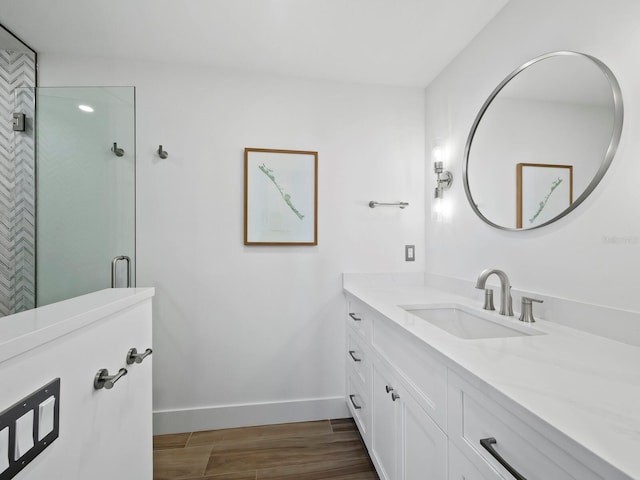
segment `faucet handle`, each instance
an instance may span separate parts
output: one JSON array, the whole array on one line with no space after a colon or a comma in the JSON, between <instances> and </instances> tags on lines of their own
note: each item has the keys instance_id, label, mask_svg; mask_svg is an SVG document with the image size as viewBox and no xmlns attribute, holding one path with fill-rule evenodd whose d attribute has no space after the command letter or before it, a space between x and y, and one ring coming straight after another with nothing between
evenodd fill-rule
<instances>
[{"instance_id":1,"label":"faucet handle","mask_svg":"<svg viewBox=\"0 0 640 480\"><path fill-rule=\"evenodd\" d=\"M493 302L493 290L491 289L484 289L484 302L483 309L486 310L495 310L495 308Z\"/></svg>"},{"instance_id":2,"label":"faucet handle","mask_svg":"<svg viewBox=\"0 0 640 480\"><path fill-rule=\"evenodd\" d=\"M543 303L543 300L523 296L521 300L522 300L522 304L521 313L519 320L527 323L534 323L535 319L533 315L533 302L539 303Z\"/></svg>"}]
</instances>

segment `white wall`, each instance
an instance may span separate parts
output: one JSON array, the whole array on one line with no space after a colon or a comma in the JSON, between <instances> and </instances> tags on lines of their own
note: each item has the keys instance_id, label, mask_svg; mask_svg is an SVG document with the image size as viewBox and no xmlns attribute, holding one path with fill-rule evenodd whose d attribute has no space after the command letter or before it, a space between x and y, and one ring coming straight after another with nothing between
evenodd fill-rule
<instances>
[{"instance_id":1,"label":"white wall","mask_svg":"<svg viewBox=\"0 0 640 480\"><path fill-rule=\"evenodd\" d=\"M341 271L422 271L424 255L424 92L420 89L391 88L268 77L171 64L151 64L44 55L39 56L41 86L68 85L135 85L137 89L138 214L137 285L157 287L154 303L154 411L167 411L200 408L173 422L170 415L157 416L156 432L302 419L345 412L343 397L343 328L344 302L341 290ZM319 245L315 247L243 247L243 151L244 147L314 150L319 151ZM369 209L369 200L411 202L408 209ZM275 403L264 409L214 407L291 401L280 414ZM403 244L416 244L418 262L405 264ZM154 154L161 143L170 155L165 161ZM319 400L295 410L297 400ZM232 416L242 410L242 419Z\"/></svg>"},{"instance_id":2,"label":"white wall","mask_svg":"<svg viewBox=\"0 0 640 480\"><path fill-rule=\"evenodd\" d=\"M577 0L512 0L497 16L426 90L426 142L437 137L446 139L449 146L448 164L456 177L454 185L447 195L448 220L441 222L427 220L426 232L427 238L426 270L430 273L474 281L480 271L488 267L504 268L510 276L514 287L584 302L638 311L640 307L640 187L640 163L637 158L640 147L640 138L637 134L640 111L640 67L637 61L637 46L640 41L640 3L634 0L583 1ZM469 208L461 180L464 145L475 116L487 97L498 83L520 64L541 54L556 50L575 50L595 56L606 63L615 74L621 86L625 105L625 123L619 150L607 174L591 196L570 215L548 227L526 232L503 232L484 224ZM430 191L435 183L434 175L427 174L427 186Z\"/></svg>"}]
</instances>

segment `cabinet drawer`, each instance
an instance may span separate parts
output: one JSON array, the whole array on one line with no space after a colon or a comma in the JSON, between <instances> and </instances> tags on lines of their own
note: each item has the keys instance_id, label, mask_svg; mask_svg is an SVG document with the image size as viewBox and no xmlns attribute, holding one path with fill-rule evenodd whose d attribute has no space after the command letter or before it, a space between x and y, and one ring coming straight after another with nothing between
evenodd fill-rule
<instances>
[{"instance_id":1,"label":"cabinet drawer","mask_svg":"<svg viewBox=\"0 0 640 480\"><path fill-rule=\"evenodd\" d=\"M481 475L481 479L505 478L510 480L517 477L498 461L496 456L501 456L505 462L520 475L528 480L604 480L572 456L562 447L570 449L570 445L557 445L494 400L490 399L457 375L450 373L449 380L449 438L473 464ZM491 454L488 448L494 450L495 454ZM500 473L500 477L495 476L495 471ZM483 439L486 447L480 443Z\"/></svg>"},{"instance_id":2,"label":"cabinet drawer","mask_svg":"<svg viewBox=\"0 0 640 480\"><path fill-rule=\"evenodd\" d=\"M493 470L489 476L481 474L478 470L458 449L453 443L449 442L449 480L503 480L503 477Z\"/></svg>"},{"instance_id":3,"label":"cabinet drawer","mask_svg":"<svg viewBox=\"0 0 640 480\"><path fill-rule=\"evenodd\" d=\"M347 324L362 337L366 343L370 343L371 339L372 323L372 313L370 309L361 302L350 297L347 302Z\"/></svg>"},{"instance_id":4,"label":"cabinet drawer","mask_svg":"<svg viewBox=\"0 0 640 480\"><path fill-rule=\"evenodd\" d=\"M401 328L384 318L376 319L373 328L373 346L385 359L389 364L403 374L417 394L421 404L441 429L446 430L446 420L447 370L444 365L430 354L425 345L418 340L401 331Z\"/></svg>"},{"instance_id":5,"label":"cabinet drawer","mask_svg":"<svg viewBox=\"0 0 640 480\"><path fill-rule=\"evenodd\" d=\"M348 407L357 425L361 435L366 445L369 446L370 442L371 416L371 407L365 387L359 382L353 374L347 376L347 401Z\"/></svg>"},{"instance_id":6,"label":"cabinet drawer","mask_svg":"<svg viewBox=\"0 0 640 480\"><path fill-rule=\"evenodd\" d=\"M362 341L355 332L348 331L347 336L347 371L357 376L364 386L368 389L370 388L371 380L371 357L370 350L364 347Z\"/></svg>"}]
</instances>

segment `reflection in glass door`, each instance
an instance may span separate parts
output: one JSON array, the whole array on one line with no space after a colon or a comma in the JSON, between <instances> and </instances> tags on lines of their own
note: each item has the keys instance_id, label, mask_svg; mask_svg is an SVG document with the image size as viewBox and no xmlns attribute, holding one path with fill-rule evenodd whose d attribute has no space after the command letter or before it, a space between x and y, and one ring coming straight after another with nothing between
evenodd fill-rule
<instances>
[{"instance_id":1,"label":"reflection in glass door","mask_svg":"<svg viewBox=\"0 0 640 480\"><path fill-rule=\"evenodd\" d=\"M37 89L36 98L36 179L36 305L40 306L110 287L112 283L112 265L115 265L116 287L127 287L127 271L130 270L129 286L135 286L135 91L133 87L54 87ZM125 261L112 262L118 257L129 257L131 261L129 270Z\"/></svg>"}]
</instances>

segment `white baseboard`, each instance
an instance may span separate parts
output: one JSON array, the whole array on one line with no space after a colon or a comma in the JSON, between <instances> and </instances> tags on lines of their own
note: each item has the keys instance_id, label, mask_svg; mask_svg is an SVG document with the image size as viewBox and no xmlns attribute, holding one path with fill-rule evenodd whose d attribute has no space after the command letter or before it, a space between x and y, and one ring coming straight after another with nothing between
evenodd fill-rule
<instances>
[{"instance_id":1,"label":"white baseboard","mask_svg":"<svg viewBox=\"0 0 640 480\"><path fill-rule=\"evenodd\" d=\"M211 407L175 410L156 411L153 415L153 429L154 435L251 426L321 420L335 418L346 418L351 416L343 396L329 398L311 399L266 403L217 406Z\"/></svg>"}]
</instances>

